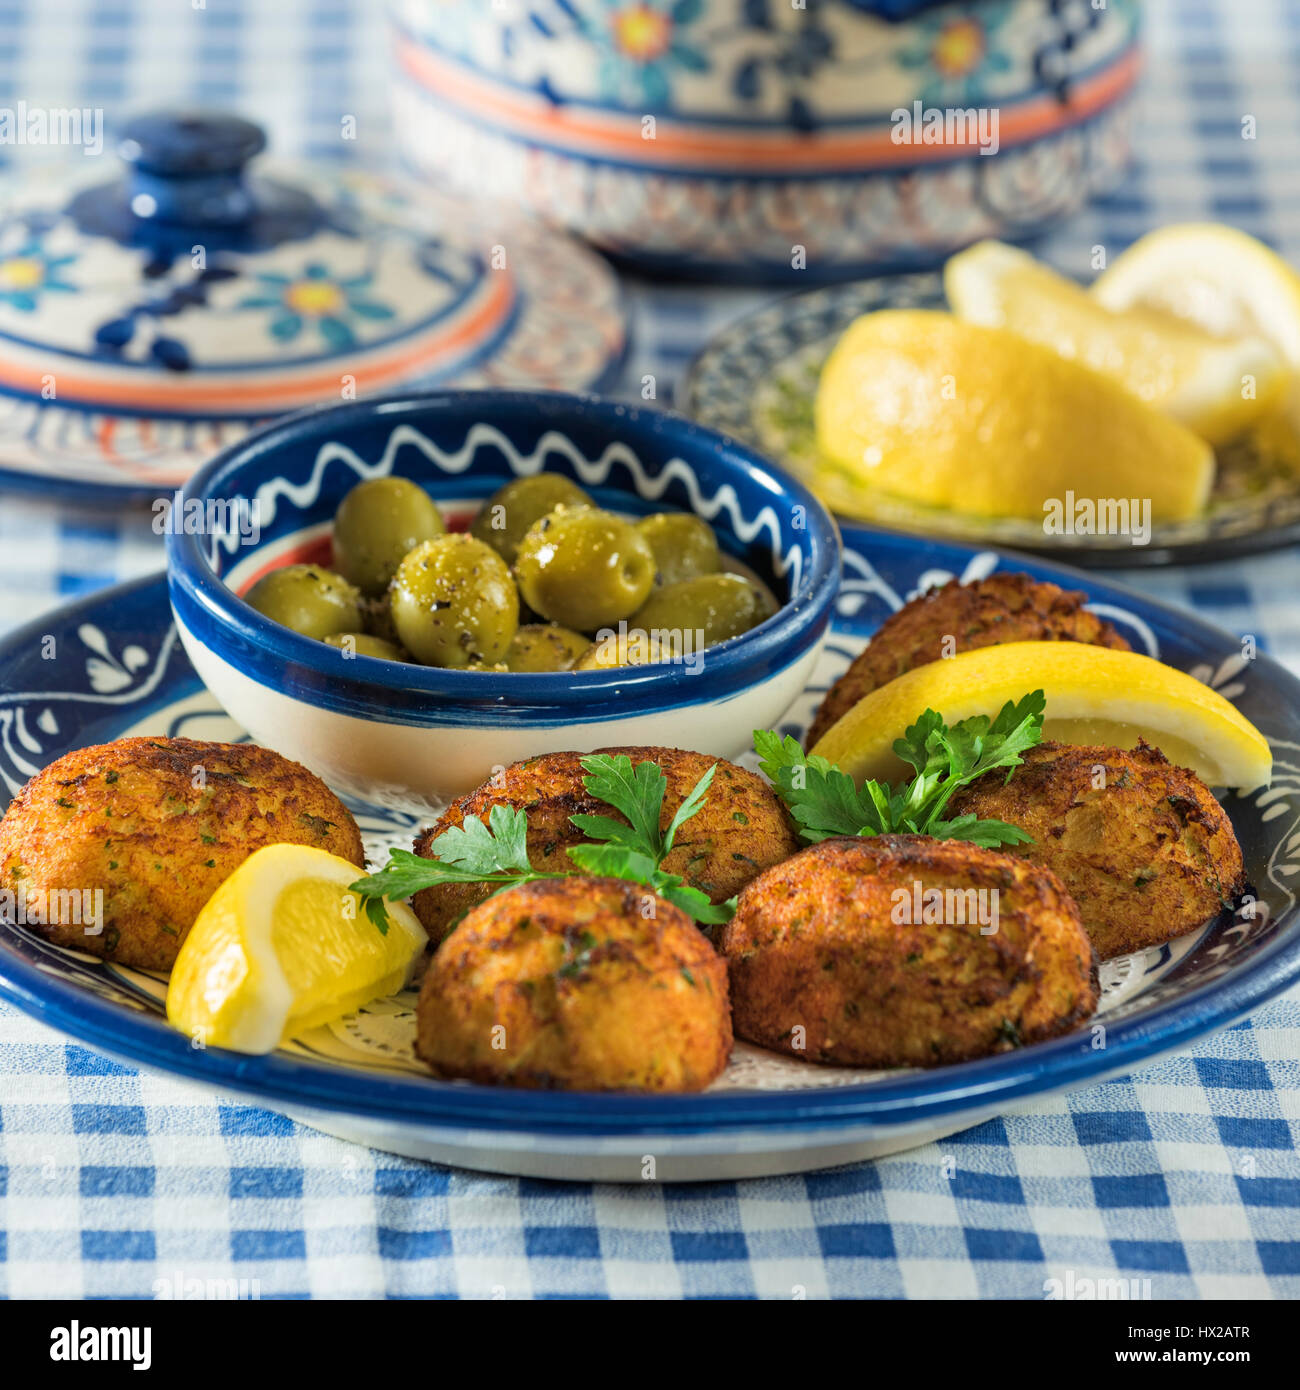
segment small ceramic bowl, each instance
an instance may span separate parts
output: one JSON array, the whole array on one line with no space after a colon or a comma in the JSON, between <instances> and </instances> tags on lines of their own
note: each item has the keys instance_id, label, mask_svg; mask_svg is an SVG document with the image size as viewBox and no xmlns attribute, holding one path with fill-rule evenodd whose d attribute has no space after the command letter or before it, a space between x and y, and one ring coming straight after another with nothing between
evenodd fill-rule
<instances>
[{"instance_id":1,"label":"small ceramic bowl","mask_svg":"<svg viewBox=\"0 0 1300 1390\"><path fill-rule=\"evenodd\" d=\"M505 197L582 234L602 249L655 273L809 283L932 264L975 239L1028 237L1120 179L1128 157L1139 26L1138 0L836 0L832 3L742 0L392 0L394 133L400 153L417 174L475 194Z\"/></svg>"},{"instance_id":2,"label":"small ceramic bowl","mask_svg":"<svg viewBox=\"0 0 1300 1390\"><path fill-rule=\"evenodd\" d=\"M812 494L745 446L675 415L581 397L547 393L447 392L379 399L300 414L260 431L213 460L178 495L168 522L169 592L179 634L196 671L217 699L259 742L303 763L345 793L424 806L464 792L516 759L551 751L659 743L731 758L750 747L751 730L774 725L804 688L824 637L839 579L839 542L833 521ZM703 661L585 673L501 674L439 669L347 654L283 628L254 611L240 596L268 569L300 561L329 564L332 517L343 495L360 480L392 473L413 479L432 495L453 528L461 526L504 481L544 470L567 474L605 506L632 515L667 509L691 510L711 523L727 556L766 581L783 602L776 615L752 631L703 653Z\"/></svg>"}]
</instances>

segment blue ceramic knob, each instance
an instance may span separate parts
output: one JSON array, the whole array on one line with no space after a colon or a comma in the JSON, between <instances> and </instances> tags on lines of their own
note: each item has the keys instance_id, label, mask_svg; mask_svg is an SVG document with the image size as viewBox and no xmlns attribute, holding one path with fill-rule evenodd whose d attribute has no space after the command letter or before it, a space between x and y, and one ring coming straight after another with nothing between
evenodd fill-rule
<instances>
[{"instance_id":1,"label":"blue ceramic knob","mask_svg":"<svg viewBox=\"0 0 1300 1390\"><path fill-rule=\"evenodd\" d=\"M134 118L127 126L118 152L129 168L127 193L131 212L138 218L194 226L235 226L249 221L255 210L254 199L243 178L244 165L265 148L266 138L262 128L237 116L216 114L154 113Z\"/></svg>"}]
</instances>

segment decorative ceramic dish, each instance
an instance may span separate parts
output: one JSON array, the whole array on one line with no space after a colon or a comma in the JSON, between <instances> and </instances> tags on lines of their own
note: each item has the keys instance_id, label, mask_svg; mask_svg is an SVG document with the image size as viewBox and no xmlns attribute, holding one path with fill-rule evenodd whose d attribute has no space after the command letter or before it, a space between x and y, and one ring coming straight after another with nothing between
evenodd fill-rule
<instances>
[{"instance_id":1,"label":"decorative ceramic dish","mask_svg":"<svg viewBox=\"0 0 1300 1390\"><path fill-rule=\"evenodd\" d=\"M727 758L749 748L749 730L777 720L808 684L839 583L835 525L811 494L771 471L762 458L678 416L572 396L463 392L376 400L304 414L268 428L212 462L184 489L179 508L222 517L246 501L259 521L256 538L233 528L220 537L175 529L168 534L171 598L182 641L198 672L229 712L260 741L311 767L339 789L360 793L379 787L408 802L421 791L451 796L478 786L486 769L563 746L583 750L614 744L672 744L687 726L697 749ZM506 480L544 469L572 477L605 505L635 515L667 508L694 511L712 525L725 551L757 572L786 601L774 617L712 653L702 673L681 662L559 676L450 670L346 655L267 620L238 598L269 568L303 560L328 561L328 526L343 495L360 480L396 473L422 485L451 519L471 513Z\"/></svg>"},{"instance_id":2,"label":"decorative ceramic dish","mask_svg":"<svg viewBox=\"0 0 1300 1390\"><path fill-rule=\"evenodd\" d=\"M959 1066L887 1074L817 1067L739 1043L721 1080L702 1094L670 1096L533 1092L433 1081L412 1057L413 995L384 1000L263 1058L195 1047L160 1016L163 980L46 945L21 928L0 925L0 995L101 1052L288 1113L320 1129L391 1151L489 1170L571 1179L640 1180L684 1181L802 1170L900 1150L959 1130L1021 1103L1121 1074L1243 1017L1300 976L1300 920L1294 890L1300 778L1300 683L1266 657L1244 661L1238 641L1191 617L1059 567L854 526L845 529L844 575L830 638L809 687L792 705L783 728L800 733L825 690L882 620L921 587L1009 568L1089 591L1092 606L1141 651L1195 674L1233 701L1267 736L1276 760L1271 790L1224 799L1243 849L1254 906L1159 948L1104 964L1102 1013L1083 1031ZM162 576L109 590L47 616L0 644L0 792L6 801L37 769L71 749L133 733L230 740L242 733L204 690L170 623ZM385 798L382 803L351 801L373 860L391 845L407 846L423 813Z\"/></svg>"},{"instance_id":3,"label":"decorative ceramic dish","mask_svg":"<svg viewBox=\"0 0 1300 1390\"><path fill-rule=\"evenodd\" d=\"M508 196L646 269L681 274L802 281L929 264L978 237L1030 235L1118 179L1128 158L1131 94L1138 70L1138 9L1132 0L1095 5L1048 0L989 0L920 7L862 0L814 0L795 6L775 0L514 0L490 7L479 0L398 0L394 5L394 125L400 148L414 170L466 190ZM976 120L936 145L922 134L925 124L969 112Z\"/></svg>"},{"instance_id":4,"label":"decorative ceramic dish","mask_svg":"<svg viewBox=\"0 0 1300 1390\"><path fill-rule=\"evenodd\" d=\"M763 307L726 328L699 353L677 389L677 408L694 419L757 448L801 478L838 514L860 517L862 492L837 486L834 472L820 466L813 430L813 403L821 368L844 330L861 315L882 309L947 307L939 274L921 273L822 288ZM1149 544L1136 546L1128 536L1045 534L1041 523L1015 518L976 518L881 496L872 503L871 523L976 544L991 544L1047 555L1094 567L1128 567L1209 561L1286 545L1300 539L1300 493L1291 472L1238 446L1220 451L1215 488L1205 515L1192 521L1153 524Z\"/></svg>"},{"instance_id":5,"label":"decorative ceramic dish","mask_svg":"<svg viewBox=\"0 0 1300 1390\"><path fill-rule=\"evenodd\" d=\"M623 310L616 279L603 261L563 235L434 194L422 197L366 173L244 167L266 143L258 127L232 117L152 116L131 122L121 148L129 173L108 181L78 172L29 178L5 193L0 228L0 483L82 495L158 497L261 421L310 404L335 402L409 383L549 389L595 389L618 370L626 344Z\"/></svg>"}]
</instances>

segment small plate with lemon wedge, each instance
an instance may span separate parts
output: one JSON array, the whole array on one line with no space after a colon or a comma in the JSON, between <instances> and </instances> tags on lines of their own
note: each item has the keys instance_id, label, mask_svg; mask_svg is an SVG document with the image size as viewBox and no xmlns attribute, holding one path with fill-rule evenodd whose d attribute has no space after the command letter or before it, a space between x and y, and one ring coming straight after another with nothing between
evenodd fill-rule
<instances>
[{"instance_id":1,"label":"small plate with lemon wedge","mask_svg":"<svg viewBox=\"0 0 1300 1390\"><path fill-rule=\"evenodd\" d=\"M434 1075L415 1049L424 995L402 987L422 934L409 910L391 901L386 933L376 935L370 909L313 928L330 901L346 901L363 845L372 872L410 847L431 814L380 794L331 810L333 794L319 781L295 823L296 844L273 843L242 860L206 901L168 976L59 943L0 905L0 997L90 1047L124 1061L288 1114L325 1132L409 1156L507 1173L613 1181L722 1179L811 1169L910 1148L1039 1098L1123 1074L1244 1017L1300 976L1300 919L1294 886L1300 869L1300 683L1264 656L1247 659L1236 640L1185 614L1045 562L853 525L844 527L844 575L829 638L812 681L767 740L765 768L781 757L782 737L803 738L827 691L909 601L942 585L1046 582L1085 592L1086 610L1067 594L1058 601L1092 636L998 644L918 666L878 689L832 726L817 746L854 777L895 778L885 726L895 732L930 706L953 725L1039 690L1046 696L1045 738L1130 745L1141 734L1193 765L1214 789L1240 848L1241 889L1214 919L1176 935L1156 920L1153 946L1105 950L1086 1020L1070 1021L1042 1041L1009 1035L971 1060L915 1068L817 1064L749 1040L733 974L736 1042L716 1079L694 1092L528 1088ZM68 606L0 643L0 801L31 811L31 781L58 758L86 754L79 773L53 788L48 829L83 816L95 745L138 739L152 774L180 738L226 749L236 778L192 825L189 887L204 865L236 861L226 833L262 755L203 688L172 628L162 576L121 586ZM241 1030L219 1047L178 1026L199 996L238 1002L237 971L197 970L203 958L252 961L270 939L280 953L289 993L252 989ZM142 804L136 770L99 776L101 811ZM183 758L159 807L190 798L190 765ZM119 827L107 821L105 865L120 870ZM572 982L586 969L581 954L557 973ZM146 872L167 871L151 840ZM886 806L897 830L908 809ZM954 854L979 855L970 835Z\"/></svg>"},{"instance_id":2,"label":"small plate with lemon wedge","mask_svg":"<svg viewBox=\"0 0 1300 1390\"><path fill-rule=\"evenodd\" d=\"M1230 227L1190 223L1153 232L1113 259L1086 289L1015 247L986 241L952 257L942 272L897 276L821 289L767 306L724 330L697 357L677 394L682 411L783 461L841 517L919 533L1050 554L1084 565L1120 567L1217 559L1300 540L1300 275L1265 245Z\"/></svg>"}]
</instances>

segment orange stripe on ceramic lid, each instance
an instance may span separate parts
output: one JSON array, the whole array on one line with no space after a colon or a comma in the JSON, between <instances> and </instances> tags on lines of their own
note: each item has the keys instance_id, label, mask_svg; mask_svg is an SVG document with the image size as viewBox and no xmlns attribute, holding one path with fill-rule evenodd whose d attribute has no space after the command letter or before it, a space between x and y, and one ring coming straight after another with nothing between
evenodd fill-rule
<instances>
[{"instance_id":1,"label":"orange stripe on ceramic lid","mask_svg":"<svg viewBox=\"0 0 1300 1390\"><path fill-rule=\"evenodd\" d=\"M845 130L841 128L799 134L748 127L734 130L687 125L668 117L656 117L655 139L643 137L642 116L578 111L470 72L406 39L397 39L399 65L425 90L453 105L504 126L525 141L544 134L554 146L575 153L621 155L631 164L719 166L743 170L786 169L805 174L818 169L840 170L944 160L973 145L931 145L895 144L889 127ZM1038 97L999 112L999 145L1022 143L1081 120L1119 98L1135 82L1141 64L1138 50L1132 47L1111 64L1090 77L1071 84L1068 101L1051 96Z\"/></svg>"},{"instance_id":2,"label":"orange stripe on ceramic lid","mask_svg":"<svg viewBox=\"0 0 1300 1390\"><path fill-rule=\"evenodd\" d=\"M332 369L279 373L274 381L261 381L255 376L235 381L212 382L197 374L179 373L151 379L130 380L81 376L60 367L57 374L61 400L140 410L185 408L187 415L202 407L220 412L267 413L320 401L338 395L341 373L353 376L359 390L370 390L415 374L463 347L485 338L506 318L516 298L512 278L493 271L486 282L487 292L481 305L434 336L395 346L381 355L349 365L348 359L340 354ZM4 359L0 341L0 383L9 388L37 394L50 371L48 362L39 368Z\"/></svg>"}]
</instances>

